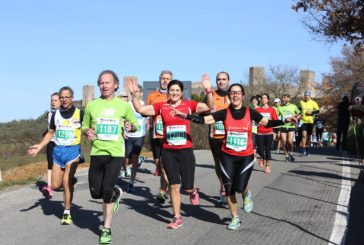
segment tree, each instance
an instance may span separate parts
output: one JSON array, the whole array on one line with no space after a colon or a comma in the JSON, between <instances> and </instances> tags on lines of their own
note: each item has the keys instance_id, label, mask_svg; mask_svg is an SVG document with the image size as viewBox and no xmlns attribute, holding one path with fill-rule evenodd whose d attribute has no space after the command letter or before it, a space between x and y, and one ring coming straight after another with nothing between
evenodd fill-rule
<instances>
[{"instance_id":1,"label":"tree","mask_svg":"<svg viewBox=\"0 0 364 245\"><path fill-rule=\"evenodd\" d=\"M303 23L311 30L313 34L319 37L321 36L326 38L330 42L334 42L339 40L343 40L355 45L355 49L358 53L363 47L364 41L364 0L299 0L291 7L297 12L301 10L309 14Z\"/></svg>"}]
</instances>

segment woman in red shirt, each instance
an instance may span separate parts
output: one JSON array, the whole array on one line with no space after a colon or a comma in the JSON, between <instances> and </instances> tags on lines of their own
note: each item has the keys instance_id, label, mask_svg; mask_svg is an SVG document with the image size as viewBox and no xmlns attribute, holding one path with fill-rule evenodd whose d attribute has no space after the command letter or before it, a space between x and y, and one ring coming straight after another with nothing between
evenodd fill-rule
<instances>
[{"instance_id":1,"label":"woman in red shirt","mask_svg":"<svg viewBox=\"0 0 364 245\"><path fill-rule=\"evenodd\" d=\"M272 127L268 127L261 125L258 126L257 135L257 141L258 153L261 157L260 161L259 162L260 167L264 167L264 160L265 162L265 171L266 173L270 173L270 168L271 152L270 154L271 147L273 140L273 129ZM269 95L265 93L263 93L261 103L262 101L262 106L257 108L256 111L260 113L263 117L269 120L276 120L278 119L276 111L274 108L268 105L269 101Z\"/></svg>"},{"instance_id":2,"label":"woman in red shirt","mask_svg":"<svg viewBox=\"0 0 364 245\"><path fill-rule=\"evenodd\" d=\"M253 205L251 193L247 188L248 183L254 164L254 148L252 138L252 122L254 121L262 125L270 127L279 126L285 123L280 120L269 120L253 109L243 106L243 101L245 97L244 89L241 84L232 84L228 90L229 98L231 102L229 107L204 117L187 114L175 109L174 113L193 122L203 124L211 124L219 121L223 121L225 129L225 136L223 141L221 163L222 177L227 197L228 204L232 218L227 228L231 230L236 230L241 224L238 214L237 202L235 192L243 193L244 205L244 211L251 212ZM285 120L288 122L296 119L288 118Z\"/></svg>"},{"instance_id":3,"label":"woman in red shirt","mask_svg":"<svg viewBox=\"0 0 364 245\"><path fill-rule=\"evenodd\" d=\"M166 228L176 229L182 226L182 219L180 210L181 202L180 191L181 185L185 192L190 194L190 200L192 205L198 205L199 199L198 189L194 185L195 163L195 157L193 153L191 136L190 131L190 122L183 118L174 116L174 109L189 115L192 113L201 113L213 109L213 100L211 84L208 76L204 75L201 82L207 94L207 104L194 101L183 100L183 83L178 80L174 80L170 81L167 88L168 98L168 102L161 102L150 105L146 105L142 106L139 99L140 95L138 92L136 81L131 78L128 82L130 92L132 93L133 98L132 102L137 112L146 116L156 116L161 115L163 123L163 141L162 162L169 182L171 193L172 205L174 217L170 224Z\"/></svg>"}]
</instances>

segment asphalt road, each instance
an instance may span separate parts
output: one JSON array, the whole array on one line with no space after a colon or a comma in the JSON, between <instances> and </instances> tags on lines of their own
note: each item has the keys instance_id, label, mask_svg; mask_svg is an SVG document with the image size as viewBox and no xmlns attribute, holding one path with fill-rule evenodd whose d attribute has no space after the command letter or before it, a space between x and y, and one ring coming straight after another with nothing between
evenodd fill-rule
<instances>
[{"instance_id":1,"label":"asphalt road","mask_svg":"<svg viewBox=\"0 0 364 245\"><path fill-rule=\"evenodd\" d=\"M309 157L296 157L296 163L283 163L284 155L273 154L272 174L265 174L256 163L249 185L253 193L254 209L249 215L241 209L239 210L242 223L238 231L230 231L226 229L230 216L227 206L218 206L218 185L214 170L211 153L207 151L195 151L197 162L195 182L200 189L200 206L190 206L188 196L182 195L183 227L176 230L167 230L166 226L172 218L172 210L169 202L162 206L157 203L154 197L158 190L159 179L153 176L154 166L149 162L143 163L138 173L134 194L126 193L127 178L118 182L124 191L119 212L114 216L112 231L114 244L288 244L364 244L364 197L364 184L357 180L359 175L359 167L357 162L331 148L315 149ZM77 171L78 181L71 211L74 224L67 226L60 225L60 219L63 211L62 192L57 192L52 200L44 199L35 184L0 192L0 244L97 244L102 220L101 201L91 199L88 188L87 169ZM238 203L242 205L242 199L238 197Z\"/></svg>"}]
</instances>

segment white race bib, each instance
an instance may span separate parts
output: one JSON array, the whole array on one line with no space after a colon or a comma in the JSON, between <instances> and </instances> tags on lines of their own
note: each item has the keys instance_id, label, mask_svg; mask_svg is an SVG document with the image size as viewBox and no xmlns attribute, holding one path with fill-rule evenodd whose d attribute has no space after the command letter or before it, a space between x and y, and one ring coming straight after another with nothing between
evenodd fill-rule
<instances>
[{"instance_id":1,"label":"white race bib","mask_svg":"<svg viewBox=\"0 0 364 245\"><path fill-rule=\"evenodd\" d=\"M240 152L246 150L247 148L248 133L246 132L234 132L228 131L227 134L226 143L226 147L235 151Z\"/></svg>"},{"instance_id":2,"label":"white race bib","mask_svg":"<svg viewBox=\"0 0 364 245\"><path fill-rule=\"evenodd\" d=\"M119 139L119 127L120 123L119 119L111 118L97 118L96 131L97 137L99 140L112 141L118 141Z\"/></svg>"},{"instance_id":3,"label":"white race bib","mask_svg":"<svg viewBox=\"0 0 364 245\"><path fill-rule=\"evenodd\" d=\"M167 126L166 130L167 136L167 141L169 145L185 145L187 141L186 125L175 125L173 126Z\"/></svg>"},{"instance_id":4,"label":"white race bib","mask_svg":"<svg viewBox=\"0 0 364 245\"><path fill-rule=\"evenodd\" d=\"M155 129L156 134L161 135L163 135L163 125L162 118L159 116L156 118Z\"/></svg>"},{"instance_id":5,"label":"white race bib","mask_svg":"<svg viewBox=\"0 0 364 245\"><path fill-rule=\"evenodd\" d=\"M223 121L217 121L219 122L215 122L214 125L214 134L217 135L225 135L225 131Z\"/></svg>"},{"instance_id":6,"label":"white race bib","mask_svg":"<svg viewBox=\"0 0 364 245\"><path fill-rule=\"evenodd\" d=\"M58 125L56 129L55 136L57 142L61 145L73 145L71 144L75 141L75 137L74 133L75 131L75 127L72 126Z\"/></svg>"}]
</instances>

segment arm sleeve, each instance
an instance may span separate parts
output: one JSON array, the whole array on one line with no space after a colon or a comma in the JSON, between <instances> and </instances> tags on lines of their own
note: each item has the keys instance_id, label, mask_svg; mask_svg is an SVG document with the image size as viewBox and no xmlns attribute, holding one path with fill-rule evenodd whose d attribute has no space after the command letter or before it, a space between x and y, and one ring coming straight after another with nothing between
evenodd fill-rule
<instances>
[{"instance_id":1,"label":"arm sleeve","mask_svg":"<svg viewBox=\"0 0 364 245\"><path fill-rule=\"evenodd\" d=\"M51 119L50 123L49 128L55 131L56 130L55 121L55 114L57 113L53 113Z\"/></svg>"},{"instance_id":2,"label":"arm sleeve","mask_svg":"<svg viewBox=\"0 0 364 245\"><path fill-rule=\"evenodd\" d=\"M81 108L80 111L80 122L84 121L83 120L84 114L84 112Z\"/></svg>"},{"instance_id":3,"label":"arm sleeve","mask_svg":"<svg viewBox=\"0 0 364 245\"><path fill-rule=\"evenodd\" d=\"M211 114L213 117L215 122L222 121L224 121L226 118L226 109L222 110L215 112Z\"/></svg>"},{"instance_id":4,"label":"arm sleeve","mask_svg":"<svg viewBox=\"0 0 364 245\"><path fill-rule=\"evenodd\" d=\"M268 122L266 126L267 127L275 127L280 126L286 124L281 120L268 120Z\"/></svg>"},{"instance_id":5,"label":"arm sleeve","mask_svg":"<svg viewBox=\"0 0 364 245\"><path fill-rule=\"evenodd\" d=\"M255 121L257 123L258 123L262 120L263 116L258 112L256 110L250 109L250 111L251 119Z\"/></svg>"}]
</instances>

